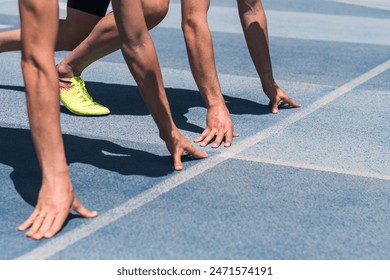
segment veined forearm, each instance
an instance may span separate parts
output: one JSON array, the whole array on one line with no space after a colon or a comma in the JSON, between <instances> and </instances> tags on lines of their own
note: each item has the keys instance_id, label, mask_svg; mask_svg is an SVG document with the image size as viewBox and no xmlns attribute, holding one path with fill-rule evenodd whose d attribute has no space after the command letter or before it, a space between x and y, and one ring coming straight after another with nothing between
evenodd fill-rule
<instances>
[{"instance_id":1,"label":"veined forearm","mask_svg":"<svg viewBox=\"0 0 390 280\"><path fill-rule=\"evenodd\" d=\"M238 0L238 5L240 18L246 41L250 54L263 85L268 84L273 84L274 80L272 72L272 68L269 48L266 16L260 0L251 1L247 0Z\"/></svg>"},{"instance_id":2,"label":"veined forearm","mask_svg":"<svg viewBox=\"0 0 390 280\"><path fill-rule=\"evenodd\" d=\"M183 21L183 28L189 61L193 76L201 94L207 106L210 107L219 105L224 102L220 86L217 75L211 34L206 21L201 21L199 22L194 20L190 23Z\"/></svg>"}]
</instances>

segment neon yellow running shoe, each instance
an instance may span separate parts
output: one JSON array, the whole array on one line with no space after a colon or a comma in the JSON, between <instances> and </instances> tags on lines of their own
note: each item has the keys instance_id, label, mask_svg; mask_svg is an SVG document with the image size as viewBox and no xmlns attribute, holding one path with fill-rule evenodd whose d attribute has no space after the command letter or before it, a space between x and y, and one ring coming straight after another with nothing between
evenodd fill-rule
<instances>
[{"instance_id":1,"label":"neon yellow running shoe","mask_svg":"<svg viewBox=\"0 0 390 280\"><path fill-rule=\"evenodd\" d=\"M85 82L79 77L74 76L70 80L71 86L68 88L60 88L60 99L66 108L74 114L79 115L87 115L98 116L107 115L111 112L108 108L94 101L88 92L85 86Z\"/></svg>"}]
</instances>

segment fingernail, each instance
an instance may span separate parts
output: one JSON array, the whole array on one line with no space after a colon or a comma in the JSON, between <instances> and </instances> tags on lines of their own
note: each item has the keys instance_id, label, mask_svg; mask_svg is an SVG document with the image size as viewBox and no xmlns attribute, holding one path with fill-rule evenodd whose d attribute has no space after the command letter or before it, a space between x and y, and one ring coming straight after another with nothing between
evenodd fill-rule
<instances>
[{"instance_id":1,"label":"fingernail","mask_svg":"<svg viewBox=\"0 0 390 280\"><path fill-rule=\"evenodd\" d=\"M48 232L47 232L44 234L44 238L51 238L52 236L52 234Z\"/></svg>"}]
</instances>

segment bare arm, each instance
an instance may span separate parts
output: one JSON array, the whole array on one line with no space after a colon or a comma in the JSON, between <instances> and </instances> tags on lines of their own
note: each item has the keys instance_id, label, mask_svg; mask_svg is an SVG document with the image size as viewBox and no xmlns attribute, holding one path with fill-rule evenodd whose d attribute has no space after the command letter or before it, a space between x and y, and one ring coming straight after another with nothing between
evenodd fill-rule
<instances>
[{"instance_id":1,"label":"bare arm","mask_svg":"<svg viewBox=\"0 0 390 280\"><path fill-rule=\"evenodd\" d=\"M54 64L54 47L58 24L57 1L19 0L22 33L22 67L26 91L27 105L32 136L42 173L42 184L35 209L28 219L18 227L19 231L31 227L26 236L38 239L51 237L60 230L70 210L75 210L85 217L97 216L97 212L92 212L83 207L75 195L68 171L60 126L59 111L59 104L58 87L57 76Z\"/></svg>"},{"instance_id":2,"label":"bare arm","mask_svg":"<svg viewBox=\"0 0 390 280\"><path fill-rule=\"evenodd\" d=\"M261 0L237 0L238 4L239 14L246 41L249 51L262 84L263 90L270 100L270 102L272 113L278 113L278 104L283 101L293 107L301 107L298 103L289 97L276 83L273 76L271 60L270 55L266 16L262 5Z\"/></svg>"},{"instance_id":3,"label":"bare arm","mask_svg":"<svg viewBox=\"0 0 390 280\"><path fill-rule=\"evenodd\" d=\"M210 2L209 0L182 0L182 27L185 39L190 66L196 83L205 102L208 108L207 121L207 126L205 130L195 141L200 142L202 146L207 145L215 136L215 140L212 147L218 147L225 137L225 146L231 145L233 135L237 136L234 131L232 122L222 94L216 71L212 39L207 20L207 13Z\"/></svg>"},{"instance_id":4,"label":"bare arm","mask_svg":"<svg viewBox=\"0 0 390 280\"><path fill-rule=\"evenodd\" d=\"M206 153L198 150L190 144L188 140L181 135L173 121L163 83L161 72L153 42L147 29L142 9L142 3L140 0L128 1L114 0L112 2L116 21L121 40L121 49L127 64L139 87L142 96L150 112L160 131L160 136L165 142L174 159L174 165L176 170L182 170L181 156L185 150L197 158L207 157Z\"/></svg>"}]
</instances>

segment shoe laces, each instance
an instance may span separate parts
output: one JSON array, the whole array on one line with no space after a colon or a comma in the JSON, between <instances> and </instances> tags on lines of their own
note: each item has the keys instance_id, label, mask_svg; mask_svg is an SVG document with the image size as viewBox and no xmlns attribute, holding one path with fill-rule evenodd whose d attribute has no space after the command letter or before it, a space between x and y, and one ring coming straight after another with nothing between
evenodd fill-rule
<instances>
[{"instance_id":1,"label":"shoe laces","mask_svg":"<svg viewBox=\"0 0 390 280\"><path fill-rule=\"evenodd\" d=\"M78 77L74 77L72 80L72 87L76 88L77 94L83 101L84 102L91 101L89 102L95 103L93 100L93 99L88 92L85 86L85 82L80 78Z\"/></svg>"}]
</instances>

